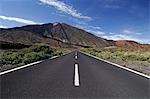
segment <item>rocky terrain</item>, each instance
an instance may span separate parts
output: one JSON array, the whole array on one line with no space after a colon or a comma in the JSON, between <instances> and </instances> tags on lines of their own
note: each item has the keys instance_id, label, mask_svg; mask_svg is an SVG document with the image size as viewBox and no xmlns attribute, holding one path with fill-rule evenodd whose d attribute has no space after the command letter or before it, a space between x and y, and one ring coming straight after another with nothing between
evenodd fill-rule
<instances>
[{"instance_id":1,"label":"rocky terrain","mask_svg":"<svg viewBox=\"0 0 150 99\"><path fill-rule=\"evenodd\" d=\"M86 31L72 26L64 23L47 23L49 24L37 25L29 25L21 27L12 28L6 29L0 29L0 41L14 43L18 43L26 45L31 45L37 43L43 43L48 44L54 47L76 47L74 46L81 47L91 47L98 48L115 45L115 43L111 41L101 38L96 36L91 33L87 32Z\"/></svg>"},{"instance_id":2,"label":"rocky terrain","mask_svg":"<svg viewBox=\"0 0 150 99\"><path fill-rule=\"evenodd\" d=\"M86 31L64 23L46 23L48 24L36 25L29 25L20 27L10 28L6 29L0 28L0 44L1 52L0 54L2 57L0 61L0 67L6 69L7 69L25 64L43 59L44 59L48 58L56 54L63 53L65 48L66 52L67 51L75 49L83 50L81 49L83 48L85 52L89 53L96 56L116 63L141 72L150 75L149 71L150 69L150 45L148 44L141 44L137 42L128 40L119 40L115 41L111 40L107 40L100 37L98 37L91 33L87 32ZM48 49L53 49L53 53L49 53L52 51ZM40 50L36 52L34 49L38 49ZM45 49L46 47L48 50ZM43 48L44 45L44 49Z\"/></svg>"}]
</instances>

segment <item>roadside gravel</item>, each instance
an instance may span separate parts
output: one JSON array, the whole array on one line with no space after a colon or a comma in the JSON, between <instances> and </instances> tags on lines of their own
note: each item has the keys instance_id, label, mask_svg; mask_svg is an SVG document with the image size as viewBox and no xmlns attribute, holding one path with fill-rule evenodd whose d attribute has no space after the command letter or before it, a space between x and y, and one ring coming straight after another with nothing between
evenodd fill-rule
<instances>
[{"instance_id":1,"label":"roadside gravel","mask_svg":"<svg viewBox=\"0 0 150 99\"><path fill-rule=\"evenodd\" d=\"M124 66L131 69L135 70L148 75L150 76L150 63L146 61L126 61L118 60L114 60L110 59L112 60L108 59L108 61L110 61L114 63L118 64L122 66Z\"/></svg>"}]
</instances>

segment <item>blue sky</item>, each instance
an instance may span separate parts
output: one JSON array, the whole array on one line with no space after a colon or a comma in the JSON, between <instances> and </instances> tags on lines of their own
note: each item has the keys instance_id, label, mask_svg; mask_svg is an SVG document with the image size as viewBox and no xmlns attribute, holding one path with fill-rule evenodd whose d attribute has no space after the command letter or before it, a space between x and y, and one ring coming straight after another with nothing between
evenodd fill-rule
<instances>
[{"instance_id":1,"label":"blue sky","mask_svg":"<svg viewBox=\"0 0 150 99\"><path fill-rule=\"evenodd\" d=\"M150 37L148 21L149 21L149 4L150 4L149 0L0 0L0 27L3 28L7 28L26 25L29 24L39 24L46 23L59 22L63 22L83 29L103 38L117 40L134 40L143 43L149 43L150 45Z\"/></svg>"}]
</instances>

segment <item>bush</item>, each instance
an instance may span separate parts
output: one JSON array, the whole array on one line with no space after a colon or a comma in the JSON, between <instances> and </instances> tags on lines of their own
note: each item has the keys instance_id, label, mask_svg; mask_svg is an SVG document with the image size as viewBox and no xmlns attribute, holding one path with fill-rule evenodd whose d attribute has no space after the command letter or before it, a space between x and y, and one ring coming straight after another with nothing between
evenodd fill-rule
<instances>
[{"instance_id":1,"label":"bush","mask_svg":"<svg viewBox=\"0 0 150 99\"><path fill-rule=\"evenodd\" d=\"M15 60L19 59L17 58L17 54L15 53L12 54L2 55L2 58L3 62L9 63L13 64Z\"/></svg>"},{"instance_id":2,"label":"bush","mask_svg":"<svg viewBox=\"0 0 150 99\"><path fill-rule=\"evenodd\" d=\"M105 59L116 59L123 60L138 61L146 61L150 62L150 52L143 52L139 50L135 50L134 52L132 48L132 51L129 51L127 49L111 48L97 49L89 48L85 48L81 50L85 52L86 52L92 55Z\"/></svg>"},{"instance_id":3,"label":"bush","mask_svg":"<svg viewBox=\"0 0 150 99\"><path fill-rule=\"evenodd\" d=\"M36 61L46 59L51 57L53 56L60 55L64 54L62 52L56 49L53 49L48 46L40 45L35 45L31 46L32 47L16 50L8 50L2 53L0 54L2 54L1 61L2 65L6 64L10 64L15 65L21 64L21 65L30 63Z\"/></svg>"}]
</instances>

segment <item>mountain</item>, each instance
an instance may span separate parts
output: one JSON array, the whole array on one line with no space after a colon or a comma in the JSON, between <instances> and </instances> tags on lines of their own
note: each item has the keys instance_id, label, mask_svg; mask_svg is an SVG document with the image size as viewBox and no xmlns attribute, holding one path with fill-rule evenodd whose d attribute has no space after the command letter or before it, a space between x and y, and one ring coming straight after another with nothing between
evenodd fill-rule
<instances>
[{"instance_id":1,"label":"mountain","mask_svg":"<svg viewBox=\"0 0 150 99\"><path fill-rule=\"evenodd\" d=\"M35 25L30 25L19 27L4 29L0 29L0 41L5 42L13 43L17 43L27 45L31 45L35 43L43 43L48 44L54 47L91 47L98 48L110 46L111 46L116 44L112 41L107 40L96 36L94 34L90 33L78 28L72 26L64 23L47 23L49 24Z\"/></svg>"},{"instance_id":2,"label":"mountain","mask_svg":"<svg viewBox=\"0 0 150 99\"><path fill-rule=\"evenodd\" d=\"M131 46L140 47L142 45L140 43L130 40L117 40L113 42L118 46L122 46L127 47Z\"/></svg>"},{"instance_id":3,"label":"mountain","mask_svg":"<svg viewBox=\"0 0 150 99\"><path fill-rule=\"evenodd\" d=\"M134 50L140 50L141 49L143 51L150 51L150 44L141 44L135 41L129 40L118 40L114 41L114 42L117 47L129 49L130 48Z\"/></svg>"}]
</instances>

